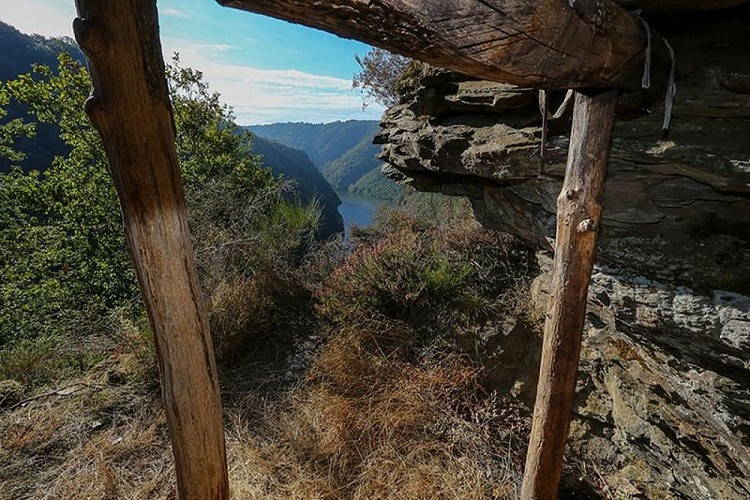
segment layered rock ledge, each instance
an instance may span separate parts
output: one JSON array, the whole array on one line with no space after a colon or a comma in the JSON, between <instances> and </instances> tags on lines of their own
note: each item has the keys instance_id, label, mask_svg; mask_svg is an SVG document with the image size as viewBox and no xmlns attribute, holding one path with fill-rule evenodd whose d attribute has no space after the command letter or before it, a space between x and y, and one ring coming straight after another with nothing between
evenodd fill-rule
<instances>
[{"instance_id":1,"label":"layered rock ledge","mask_svg":"<svg viewBox=\"0 0 750 500\"><path fill-rule=\"evenodd\" d=\"M680 30L668 37L676 51L678 90L669 137L662 139L663 109L639 110L626 95L619 107L607 180L598 261L627 275L644 275L706 291L718 289L750 294L750 119L750 8L729 9L740 14L715 16L714 22L700 22L697 28L687 23L663 30ZM545 162L539 156L541 130L536 91L472 79L440 70L428 74L408 101L385 112L377 141L382 144L387 176L407 181L418 190L435 191L470 197L477 216L485 226L509 232L542 249L551 250L555 231L555 201L563 178L570 117L552 123ZM562 96L553 96L553 102L560 102Z\"/></svg>"},{"instance_id":2,"label":"layered rock ledge","mask_svg":"<svg viewBox=\"0 0 750 500\"><path fill-rule=\"evenodd\" d=\"M678 92L669 136L662 138L663 105L641 109L642 96L621 96L607 179L601 237L589 298L589 318L585 329L577 405L569 445L593 465L613 494L628 498L750 498L750 56L750 9L746 6L714 14L687 15L650 20L675 49ZM377 141L383 145L384 173L421 190L468 197L482 225L511 233L539 249L542 270L548 268L554 241L556 200L564 174L570 115L551 123L545 161L540 158L541 119L536 91L478 80L442 70L427 70L413 94L385 113ZM516 393L532 401L539 338L527 329L514 328L485 355L503 365L501 388L516 387ZM537 279L533 294L538 307L545 307L547 273ZM556 105L563 95L551 96Z\"/></svg>"}]
</instances>

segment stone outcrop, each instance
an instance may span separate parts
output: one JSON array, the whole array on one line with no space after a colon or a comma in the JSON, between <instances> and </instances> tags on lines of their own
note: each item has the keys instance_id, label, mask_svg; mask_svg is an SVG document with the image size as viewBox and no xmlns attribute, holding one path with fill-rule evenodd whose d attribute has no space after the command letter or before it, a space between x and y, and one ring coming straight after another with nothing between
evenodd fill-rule
<instances>
[{"instance_id":1,"label":"stone outcrop","mask_svg":"<svg viewBox=\"0 0 750 500\"><path fill-rule=\"evenodd\" d=\"M698 295L686 289L676 289L654 281L625 279L600 268L592 280L589 318L584 337L577 401L570 442L571 449L595 467L609 488L624 497L719 499L741 499L750 497L750 363L747 355L750 344L750 300L747 296L718 291L709 296ZM536 283L536 304L546 303L544 274Z\"/></svg>"},{"instance_id":2,"label":"stone outcrop","mask_svg":"<svg viewBox=\"0 0 750 500\"><path fill-rule=\"evenodd\" d=\"M621 96L604 200L604 215L595 273L590 290L578 395L569 447L592 466L613 498L750 498L750 56L750 8L744 7L718 14L650 19L675 49L678 90L669 137L662 138L663 107L641 110L642 96ZM413 94L384 114L379 137L386 173L419 189L469 197L482 224L511 233L539 249L542 268L547 269L555 231L555 203L564 173L569 117L551 122L545 161L539 155L541 130L536 91L473 79L441 70L427 70ZM532 402L538 337L525 328L512 328L501 343L491 342L506 363L498 375L510 378L501 386ZM536 280L533 295L539 308L546 304L546 272Z\"/></svg>"},{"instance_id":3,"label":"stone outcrop","mask_svg":"<svg viewBox=\"0 0 750 500\"><path fill-rule=\"evenodd\" d=\"M750 56L750 9L742 8L737 15L711 23L704 20L697 34L691 25L668 38L675 48L679 89L669 138L662 139L662 106L646 114L633 105L633 99L624 95L618 115L606 187L604 219L598 261L627 274L641 274L703 290L721 289L750 294L750 145ZM410 101L386 111L377 140L384 145L382 155L389 176L408 180L416 189L468 196L480 221L486 226L508 231L541 248L551 251L555 225L555 201L564 171L569 118L552 123L546 161L539 159L541 130L536 91L471 79L439 70L426 76Z\"/></svg>"}]
</instances>

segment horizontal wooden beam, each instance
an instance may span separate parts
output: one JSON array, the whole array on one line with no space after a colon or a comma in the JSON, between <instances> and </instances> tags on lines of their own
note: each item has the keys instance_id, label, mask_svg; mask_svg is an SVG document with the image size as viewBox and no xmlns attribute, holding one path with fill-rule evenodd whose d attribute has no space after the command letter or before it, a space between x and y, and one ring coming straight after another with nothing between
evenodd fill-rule
<instances>
[{"instance_id":1,"label":"horizontal wooden beam","mask_svg":"<svg viewBox=\"0 0 750 500\"><path fill-rule=\"evenodd\" d=\"M222 5L262 14L327 31L346 38L354 39L439 66L479 78L518 85L549 89L603 87L633 92L641 86L647 42L646 30L642 22L612 0L543 0L531 2L519 0L216 0ZM654 33L652 37L652 80L657 88L663 85L669 72L671 60L663 41Z\"/></svg>"}]
</instances>

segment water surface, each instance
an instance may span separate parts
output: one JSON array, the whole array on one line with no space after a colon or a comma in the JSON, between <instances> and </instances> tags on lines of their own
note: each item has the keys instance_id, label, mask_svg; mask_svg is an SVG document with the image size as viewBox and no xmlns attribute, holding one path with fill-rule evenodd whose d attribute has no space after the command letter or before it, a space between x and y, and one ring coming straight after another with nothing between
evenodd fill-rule
<instances>
[{"instance_id":1,"label":"water surface","mask_svg":"<svg viewBox=\"0 0 750 500\"><path fill-rule=\"evenodd\" d=\"M345 240L349 241L352 224L364 228L372 225L374 216L378 208L382 205L388 205L388 202L381 200L359 196L348 192L340 191L336 192L342 202L337 209L342 217L345 228Z\"/></svg>"}]
</instances>

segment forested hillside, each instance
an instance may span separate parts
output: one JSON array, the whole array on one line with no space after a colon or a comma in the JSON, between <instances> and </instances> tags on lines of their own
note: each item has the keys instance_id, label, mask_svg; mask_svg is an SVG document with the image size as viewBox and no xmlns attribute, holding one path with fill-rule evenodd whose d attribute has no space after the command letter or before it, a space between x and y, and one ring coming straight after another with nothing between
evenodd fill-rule
<instances>
[{"instance_id":1,"label":"forested hillside","mask_svg":"<svg viewBox=\"0 0 750 500\"><path fill-rule=\"evenodd\" d=\"M320 173L307 155L301 150L289 147L279 143L256 136L253 142L253 151L262 156L262 162L270 168L275 176L281 176L291 184L288 188L292 198L300 200L304 203L316 199L320 200L321 208L320 234L325 237L342 231L343 223L337 208L341 202L332 187Z\"/></svg>"},{"instance_id":2,"label":"forested hillside","mask_svg":"<svg viewBox=\"0 0 750 500\"><path fill-rule=\"evenodd\" d=\"M323 124L299 123L281 123L246 127L257 135L304 151L310 158L335 190L353 192L358 194L385 199L396 199L401 192L401 187L379 174L382 163L377 157L381 147L373 144L373 139L378 130L378 121L347 120Z\"/></svg>"},{"instance_id":3,"label":"forested hillside","mask_svg":"<svg viewBox=\"0 0 750 500\"><path fill-rule=\"evenodd\" d=\"M85 58L73 40L66 38L47 38L40 35L27 35L0 20L0 81L5 82L15 78L19 75L29 73L35 64L56 68L58 54L62 51L69 53L75 61L83 63ZM36 169L43 169L51 163L53 156L66 154L69 150L58 137L60 129L56 123L41 123L36 126L35 138L20 137L13 148L27 155L24 161L13 163L22 166L25 170ZM7 116L0 115L0 122L6 122L18 118L27 117L28 106L16 103L10 103L6 108ZM0 154L0 172L8 172L12 162L7 158Z\"/></svg>"},{"instance_id":4,"label":"forested hillside","mask_svg":"<svg viewBox=\"0 0 750 500\"><path fill-rule=\"evenodd\" d=\"M64 157L72 150L60 137L60 126L54 119L45 121L35 114L29 112L29 105L19 100L10 99L0 91L0 124L16 123L12 138L0 138L0 149L6 146L10 149L0 151L0 172L8 172L13 165L21 166L24 171L36 170L45 171L49 168L55 156ZM254 142L257 154L263 154L263 163L272 170L275 176L283 175L287 182L286 197L307 205L318 198L322 217L319 233L324 238L343 231L343 224L337 210L340 201L333 190L303 151L295 151L281 144L261 140ZM49 68L49 76L57 72L59 55L62 51L68 54L75 63L85 65L85 58L73 39L64 38L48 38L38 35L27 35L7 24L0 22L0 43L4 50L0 54L0 79L5 83L29 73L31 79L38 80L48 73L33 71L34 66ZM28 134L29 126L21 128L21 122L13 120L21 120L32 125L34 131ZM49 89L51 93L61 92L65 89ZM10 152L21 153L24 159L15 154L1 154Z\"/></svg>"}]
</instances>

